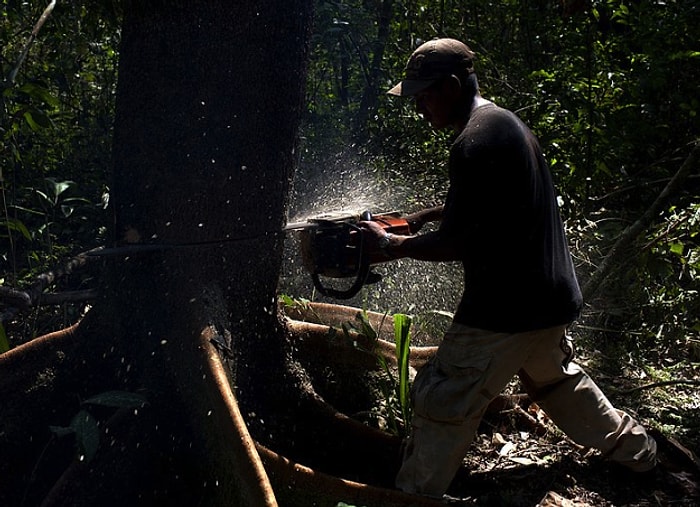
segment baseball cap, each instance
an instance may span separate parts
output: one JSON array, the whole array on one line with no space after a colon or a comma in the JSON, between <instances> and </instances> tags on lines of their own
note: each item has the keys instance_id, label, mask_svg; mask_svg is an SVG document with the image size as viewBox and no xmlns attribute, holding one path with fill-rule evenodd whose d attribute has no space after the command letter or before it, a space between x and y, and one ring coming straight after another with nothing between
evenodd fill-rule
<instances>
[{"instance_id":1,"label":"baseball cap","mask_svg":"<svg viewBox=\"0 0 700 507\"><path fill-rule=\"evenodd\" d=\"M438 80L451 74L459 69L472 68L474 55L470 48L460 41L449 38L433 39L423 44L416 49L409 59L405 68L405 78L386 93L398 96L412 96L427 88Z\"/></svg>"}]
</instances>

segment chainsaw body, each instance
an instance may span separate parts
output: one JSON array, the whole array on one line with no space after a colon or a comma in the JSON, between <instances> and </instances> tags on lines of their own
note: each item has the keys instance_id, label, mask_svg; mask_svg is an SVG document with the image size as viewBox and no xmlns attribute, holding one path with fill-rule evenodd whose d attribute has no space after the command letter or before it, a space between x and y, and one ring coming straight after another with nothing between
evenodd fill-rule
<instances>
[{"instance_id":1,"label":"chainsaw body","mask_svg":"<svg viewBox=\"0 0 700 507\"><path fill-rule=\"evenodd\" d=\"M346 215L335 217L324 217L311 219L304 224L293 224L292 228L299 229L302 259L305 269L310 273L315 287L321 294L338 299L348 299L357 294L364 284L378 281L382 277L371 272L371 266L392 260L377 248L371 248L365 243L359 221L375 221L388 233L403 235L410 234L409 222L397 213L385 213L373 215L367 211L359 215ZM336 279L343 278L352 280L346 289L337 289L329 287L321 281L323 277Z\"/></svg>"}]
</instances>

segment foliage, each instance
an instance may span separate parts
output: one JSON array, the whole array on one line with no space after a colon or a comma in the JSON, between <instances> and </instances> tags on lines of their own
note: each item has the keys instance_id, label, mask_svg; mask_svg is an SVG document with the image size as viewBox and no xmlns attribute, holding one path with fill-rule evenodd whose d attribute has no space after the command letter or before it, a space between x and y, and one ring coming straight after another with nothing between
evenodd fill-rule
<instances>
[{"instance_id":1,"label":"foliage","mask_svg":"<svg viewBox=\"0 0 700 507\"><path fill-rule=\"evenodd\" d=\"M93 396L82 402L82 408L73 417L68 427L58 426L50 426L51 432L57 437L75 436L76 451L80 461L90 462L98 450L100 442L100 433L98 419L89 412L88 406L99 406L113 408L129 408L136 409L144 407L148 404L147 400L139 394L121 391L108 391Z\"/></svg>"},{"instance_id":2,"label":"foliage","mask_svg":"<svg viewBox=\"0 0 700 507\"><path fill-rule=\"evenodd\" d=\"M74 2L58 2L32 41L30 33L49 2L20 2L13 0L0 0L0 169L0 283L19 288L40 274L62 264L67 257L105 243L107 229L108 175L117 68L120 17L117 2L106 0L91 3L90 7ZM46 310L22 316L23 322L3 321L11 345L74 322L83 309L70 306L62 310ZM77 276L61 282L71 289L84 282ZM28 48L26 60L19 57Z\"/></svg>"},{"instance_id":3,"label":"foliage","mask_svg":"<svg viewBox=\"0 0 700 507\"><path fill-rule=\"evenodd\" d=\"M410 387L409 367L410 349L410 333L411 319L408 315L402 314L394 314L394 320L396 355L398 374L398 380L396 388L397 396L401 410L402 419L405 427L411 419L411 413L412 409L409 397Z\"/></svg>"},{"instance_id":4,"label":"foliage","mask_svg":"<svg viewBox=\"0 0 700 507\"><path fill-rule=\"evenodd\" d=\"M47 20L31 46L26 61L18 67L18 58L28 39L29 33L45 7L45 3L3 0L0 18L0 38L3 42L0 69L4 79L0 85L0 179L3 208L0 218L0 239L6 243L2 256L5 283L14 283L55 263L59 255L102 243L107 219L104 209L107 192L107 176L119 35L117 28L119 17L115 5L108 1L95 2L88 8L78 3L59 3ZM14 81L7 78L14 69L19 71Z\"/></svg>"},{"instance_id":5,"label":"foliage","mask_svg":"<svg viewBox=\"0 0 700 507\"><path fill-rule=\"evenodd\" d=\"M410 378L409 369L411 317L404 314L397 314L393 315L394 330L396 367L392 366L376 347L379 334L369 321L366 311L357 313L355 322L344 322L341 326L342 333L349 342L357 343L352 338L352 332L356 333L367 338L375 344L375 349L371 351L374 355L384 375L384 381L379 383L384 397L384 405L377 408L377 412L386 423L389 430L396 435L405 436L408 431L408 424L411 418L412 409L409 398L410 386Z\"/></svg>"},{"instance_id":6,"label":"foliage","mask_svg":"<svg viewBox=\"0 0 700 507\"><path fill-rule=\"evenodd\" d=\"M410 100L386 97L382 92L400 78L407 56L420 43L436 36L450 36L466 41L477 54L476 68L484 96L520 114L540 138L556 181L582 281L594 269L624 227L641 215L681 164L699 135L698 97L695 89L700 75L700 51L697 41L700 7L679 2L596 0L588 2L523 2L431 1L394 2L390 17L391 36L385 44L376 105L365 130L371 133L367 142L352 145L358 130L354 121L366 84L367 65L379 46L380 2L320 1L309 92L309 116L304 130L306 151L312 158L349 151L374 162L383 178L443 196L448 135L433 133L416 115ZM642 238L606 285L597 305L585 314L594 327L609 329L617 337L622 330L641 354L693 354L689 345L678 348L675 343L697 343L697 281L693 267L696 261L698 222L692 219L699 189L694 176L681 194L673 196L672 207ZM667 242L662 232L671 225L686 232ZM419 206L424 199L420 198L406 206ZM603 344L605 336L593 335ZM639 331L648 338L637 340Z\"/></svg>"}]
</instances>

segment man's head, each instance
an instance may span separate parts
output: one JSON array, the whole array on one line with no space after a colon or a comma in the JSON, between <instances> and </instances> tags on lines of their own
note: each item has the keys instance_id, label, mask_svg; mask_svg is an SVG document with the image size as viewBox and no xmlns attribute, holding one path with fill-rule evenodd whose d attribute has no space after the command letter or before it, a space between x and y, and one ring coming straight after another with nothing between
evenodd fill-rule
<instances>
[{"instance_id":1,"label":"man's head","mask_svg":"<svg viewBox=\"0 0 700 507\"><path fill-rule=\"evenodd\" d=\"M479 91L473 67L474 53L464 44L454 39L445 38L433 40L423 44L415 50L409 59L405 69L405 79L388 91L390 95L414 97L417 111L436 129L452 127L460 131L471 107L472 102Z\"/></svg>"},{"instance_id":2,"label":"man's head","mask_svg":"<svg viewBox=\"0 0 700 507\"><path fill-rule=\"evenodd\" d=\"M432 40L421 45L411 55L405 68L405 78L398 84L388 91L389 94L399 96L414 96L439 81L452 75L461 80L473 72L473 63L474 53L463 43L454 39L445 38Z\"/></svg>"}]
</instances>

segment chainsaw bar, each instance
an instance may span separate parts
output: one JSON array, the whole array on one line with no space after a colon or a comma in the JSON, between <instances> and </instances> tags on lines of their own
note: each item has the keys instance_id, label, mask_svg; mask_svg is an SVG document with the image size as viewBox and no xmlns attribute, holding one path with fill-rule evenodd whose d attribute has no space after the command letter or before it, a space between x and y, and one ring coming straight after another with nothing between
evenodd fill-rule
<instances>
[{"instance_id":1,"label":"chainsaw bar","mask_svg":"<svg viewBox=\"0 0 700 507\"><path fill-rule=\"evenodd\" d=\"M283 231L296 230L306 230L316 228L320 225L330 223L348 222L355 223L363 220L362 217L363 213L357 212L337 211L339 212L330 212L309 218L303 221L288 223L283 229ZM389 216L398 217L400 213L393 211L391 212L385 212L376 214L375 216Z\"/></svg>"}]
</instances>

